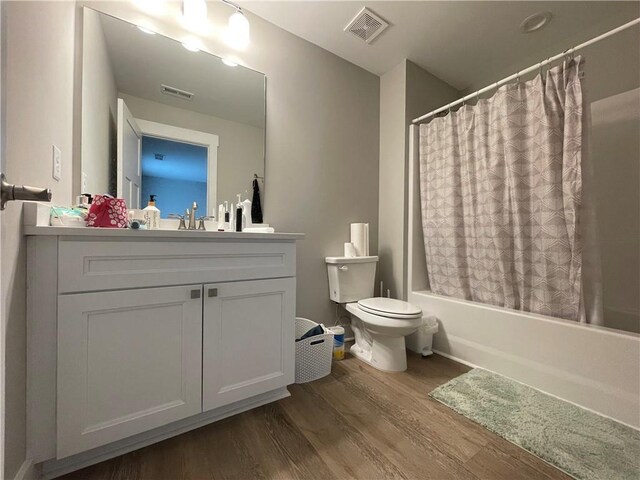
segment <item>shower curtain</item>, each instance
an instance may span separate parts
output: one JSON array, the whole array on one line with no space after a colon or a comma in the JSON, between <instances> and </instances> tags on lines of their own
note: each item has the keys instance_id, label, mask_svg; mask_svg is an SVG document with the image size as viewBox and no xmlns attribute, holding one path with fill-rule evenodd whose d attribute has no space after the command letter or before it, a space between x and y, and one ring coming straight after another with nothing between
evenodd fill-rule
<instances>
[{"instance_id":1,"label":"shower curtain","mask_svg":"<svg viewBox=\"0 0 640 480\"><path fill-rule=\"evenodd\" d=\"M420 189L424 240L430 290L437 294L567 319L584 321L585 307L582 301L582 245L580 225L582 190L582 167L585 106L582 81L583 60L576 57L529 81L506 85L498 89L492 98L479 100L475 106L468 105L420 126Z\"/></svg>"}]
</instances>

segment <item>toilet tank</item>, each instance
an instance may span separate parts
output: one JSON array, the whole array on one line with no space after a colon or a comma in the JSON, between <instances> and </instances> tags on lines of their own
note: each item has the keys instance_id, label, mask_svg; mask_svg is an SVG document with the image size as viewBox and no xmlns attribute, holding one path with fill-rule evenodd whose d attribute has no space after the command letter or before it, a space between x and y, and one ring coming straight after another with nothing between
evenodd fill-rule
<instances>
[{"instance_id":1,"label":"toilet tank","mask_svg":"<svg viewBox=\"0 0 640 480\"><path fill-rule=\"evenodd\" d=\"M366 298L374 297L374 289L376 265L378 261L378 256L365 256L361 257L326 257L325 261L327 265L328 273L330 296L331 300L338 303L348 303L357 301Z\"/></svg>"}]
</instances>

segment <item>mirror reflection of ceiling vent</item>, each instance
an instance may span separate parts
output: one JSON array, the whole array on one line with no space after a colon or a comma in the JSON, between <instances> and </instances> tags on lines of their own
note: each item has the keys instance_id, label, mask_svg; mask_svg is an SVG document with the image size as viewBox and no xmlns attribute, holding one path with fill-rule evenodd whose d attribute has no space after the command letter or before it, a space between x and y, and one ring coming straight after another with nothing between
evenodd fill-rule
<instances>
[{"instance_id":1,"label":"mirror reflection of ceiling vent","mask_svg":"<svg viewBox=\"0 0 640 480\"><path fill-rule=\"evenodd\" d=\"M389 23L384 20L369 9L364 7L344 29L345 32L349 32L356 36L368 44L372 42L376 38L389 26Z\"/></svg>"},{"instance_id":2,"label":"mirror reflection of ceiling vent","mask_svg":"<svg viewBox=\"0 0 640 480\"><path fill-rule=\"evenodd\" d=\"M161 92L168 95L174 96L180 98L184 100L192 100L194 95L193 93L170 86L161 84Z\"/></svg>"}]
</instances>

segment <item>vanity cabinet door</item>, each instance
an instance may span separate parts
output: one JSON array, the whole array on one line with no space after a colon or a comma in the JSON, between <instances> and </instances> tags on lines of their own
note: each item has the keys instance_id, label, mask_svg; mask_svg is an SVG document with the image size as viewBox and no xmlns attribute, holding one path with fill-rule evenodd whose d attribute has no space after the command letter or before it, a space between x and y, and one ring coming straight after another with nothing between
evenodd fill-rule
<instances>
[{"instance_id":1,"label":"vanity cabinet door","mask_svg":"<svg viewBox=\"0 0 640 480\"><path fill-rule=\"evenodd\" d=\"M101 292L58 296L57 438L57 457L61 458L137 434L201 412L202 322L202 285Z\"/></svg>"},{"instance_id":2,"label":"vanity cabinet door","mask_svg":"<svg viewBox=\"0 0 640 480\"><path fill-rule=\"evenodd\" d=\"M205 411L235 402L291 384L294 380L295 343L295 278L276 279L204 285L203 371L203 407Z\"/></svg>"}]
</instances>

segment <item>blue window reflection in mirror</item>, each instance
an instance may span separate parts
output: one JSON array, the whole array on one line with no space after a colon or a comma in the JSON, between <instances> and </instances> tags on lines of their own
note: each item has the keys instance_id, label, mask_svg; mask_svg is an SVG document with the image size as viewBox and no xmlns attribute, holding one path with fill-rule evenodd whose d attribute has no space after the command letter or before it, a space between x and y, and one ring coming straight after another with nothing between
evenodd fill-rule
<instances>
[{"instance_id":1,"label":"blue window reflection in mirror","mask_svg":"<svg viewBox=\"0 0 640 480\"><path fill-rule=\"evenodd\" d=\"M207 170L208 156L207 147L166 139L143 135L141 145L141 160L142 176L141 187L142 207L146 206L151 194L156 196L156 207L160 209L162 218L167 218L170 213L184 213L196 200L200 212L208 212L207 197Z\"/></svg>"}]
</instances>

